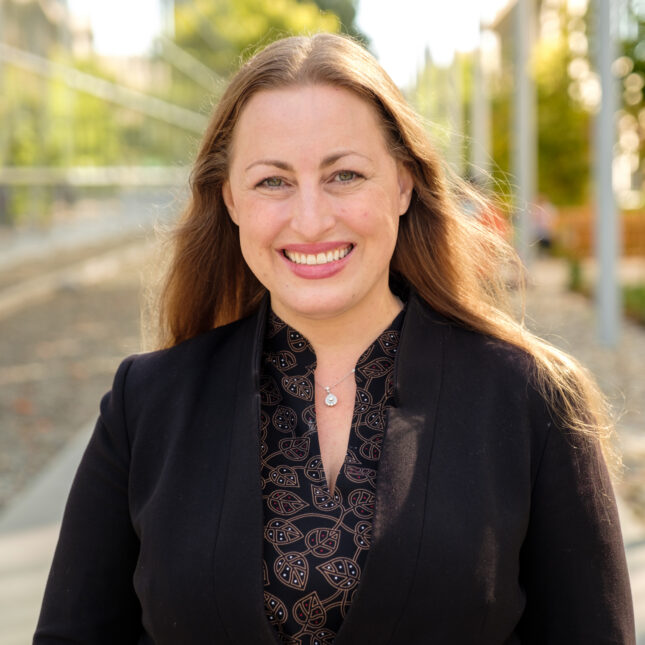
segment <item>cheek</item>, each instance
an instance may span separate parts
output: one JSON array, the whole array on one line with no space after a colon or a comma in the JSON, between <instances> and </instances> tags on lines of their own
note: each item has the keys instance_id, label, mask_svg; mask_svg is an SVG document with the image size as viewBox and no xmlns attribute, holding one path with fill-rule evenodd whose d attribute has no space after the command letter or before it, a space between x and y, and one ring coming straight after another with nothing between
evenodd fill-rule
<instances>
[{"instance_id":1,"label":"cheek","mask_svg":"<svg viewBox=\"0 0 645 645\"><path fill-rule=\"evenodd\" d=\"M244 201L239 210L239 222L240 238L248 244L263 245L270 244L278 234L281 226L279 213L270 205L254 200L250 199Z\"/></svg>"},{"instance_id":2,"label":"cheek","mask_svg":"<svg viewBox=\"0 0 645 645\"><path fill-rule=\"evenodd\" d=\"M256 254L263 248L270 245L272 240L273 236L270 230L262 220L261 218L252 217L250 218L242 218L239 223L240 239L243 251L248 251L253 250Z\"/></svg>"}]
</instances>

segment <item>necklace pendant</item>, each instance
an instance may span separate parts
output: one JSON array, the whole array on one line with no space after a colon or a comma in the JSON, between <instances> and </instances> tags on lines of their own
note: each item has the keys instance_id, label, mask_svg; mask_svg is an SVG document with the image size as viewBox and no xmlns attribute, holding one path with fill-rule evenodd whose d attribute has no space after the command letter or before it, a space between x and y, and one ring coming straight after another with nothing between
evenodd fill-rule
<instances>
[{"instance_id":1,"label":"necklace pendant","mask_svg":"<svg viewBox=\"0 0 645 645\"><path fill-rule=\"evenodd\" d=\"M337 397L332 393L328 391L327 395L324 400L325 404L329 407L332 407L336 405L338 401Z\"/></svg>"}]
</instances>

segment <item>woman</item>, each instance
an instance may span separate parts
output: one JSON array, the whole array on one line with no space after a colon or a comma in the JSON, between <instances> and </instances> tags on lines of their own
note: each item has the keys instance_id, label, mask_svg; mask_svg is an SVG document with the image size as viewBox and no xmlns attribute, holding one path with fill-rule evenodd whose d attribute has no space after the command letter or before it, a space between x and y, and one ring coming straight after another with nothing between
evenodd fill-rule
<instances>
[{"instance_id":1,"label":"woman","mask_svg":"<svg viewBox=\"0 0 645 645\"><path fill-rule=\"evenodd\" d=\"M218 104L200 149L192 178L192 198L175 236L175 253L163 296L164 350L129 358L119 368L71 492L35 639L36 643L387 643L411 645L425 643L634 643L634 630L629 587L617 514L601 448L606 429L596 387L573 361L531 335L500 307L503 282L497 271L508 250L500 237L456 210L439 163L418 120L387 75L358 44L338 36L320 34L309 38L289 38L270 45L243 66Z\"/></svg>"}]
</instances>

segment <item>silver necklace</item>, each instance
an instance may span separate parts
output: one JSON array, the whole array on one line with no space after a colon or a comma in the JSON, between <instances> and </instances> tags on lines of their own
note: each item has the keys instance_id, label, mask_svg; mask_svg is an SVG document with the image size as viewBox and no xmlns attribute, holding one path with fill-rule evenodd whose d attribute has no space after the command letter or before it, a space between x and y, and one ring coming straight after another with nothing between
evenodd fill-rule
<instances>
[{"instance_id":1,"label":"silver necklace","mask_svg":"<svg viewBox=\"0 0 645 645\"><path fill-rule=\"evenodd\" d=\"M355 367L338 381L334 384L329 386L319 385L321 387L325 390L326 394L324 402L328 407L333 407L338 403L338 399L336 395L331 392L331 389L337 386L341 383L352 374L356 373L355 372Z\"/></svg>"}]
</instances>

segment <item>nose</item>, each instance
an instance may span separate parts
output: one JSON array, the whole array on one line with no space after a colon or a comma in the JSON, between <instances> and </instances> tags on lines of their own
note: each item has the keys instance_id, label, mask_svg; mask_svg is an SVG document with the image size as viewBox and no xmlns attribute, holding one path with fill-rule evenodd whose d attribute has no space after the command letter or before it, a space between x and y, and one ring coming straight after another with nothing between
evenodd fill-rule
<instances>
[{"instance_id":1,"label":"nose","mask_svg":"<svg viewBox=\"0 0 645 645\"><path fill-rule=\"evenodd\" d=\"M290 222L290 227L306 241L315 241L321 239L325 233L334 227L336 219L332 207L318 186L301 186L293 203L293 210Z\"/></svg>"}]
</instances>

